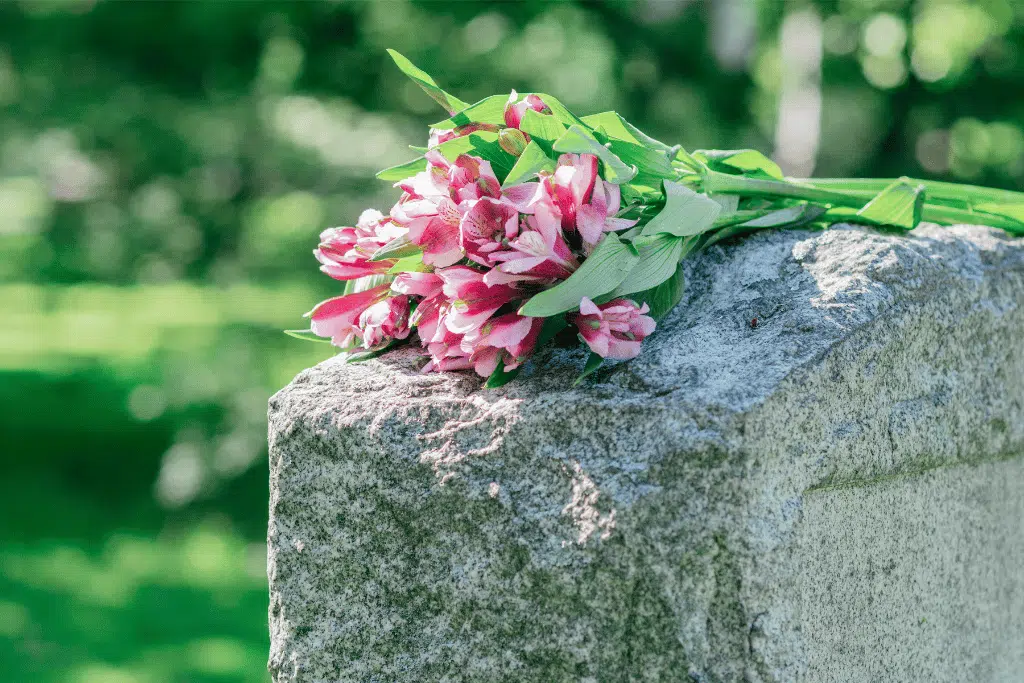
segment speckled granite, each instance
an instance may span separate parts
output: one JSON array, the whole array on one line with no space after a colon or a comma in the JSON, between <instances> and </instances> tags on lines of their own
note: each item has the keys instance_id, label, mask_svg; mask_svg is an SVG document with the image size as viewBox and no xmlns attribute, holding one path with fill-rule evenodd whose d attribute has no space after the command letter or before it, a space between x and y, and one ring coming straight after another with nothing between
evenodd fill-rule
<instances>
[{"instance_id":1,"label":"speckled granite","mask_svg":"<svg viewBox=\"0 0 1024 683\"><path fill-rule=\"evenodd\" d=\"M820 233L789 231L762 234L707 252L688 264L688 297L660 326L638 359L598 373L594 380L572 389L583 354L558 350L540 355L524 378L499 390L484 391L472 375L417 375L417 358L407 351L350 367L331 360L302 373L270 401L270 669L276 682L511 681L799 681L806 682L1021 681L1024 669L1024 242L986 228L924 226L903 237L852 227Z\"/></svg>"}]
</instances>

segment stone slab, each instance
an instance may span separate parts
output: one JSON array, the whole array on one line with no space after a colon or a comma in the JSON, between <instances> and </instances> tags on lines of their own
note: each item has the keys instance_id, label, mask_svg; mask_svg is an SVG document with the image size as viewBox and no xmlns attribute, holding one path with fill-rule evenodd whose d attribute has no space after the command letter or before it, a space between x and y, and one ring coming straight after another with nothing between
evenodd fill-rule
<instances>
[{"instance_id":1,"label":"stone slab","mask_svg":"<svg viewBox=\"0 0 1024 683\"><path fill-rule=\"evenodd\" d=\"M850 226L824 232L780 231L713 248L687 264L687 296L647 342L642 357L598 373L594 380L572 388L585 356L565 349L541 353L523 378L499 390L483 390L471 375L418 375L416 354L406 351L354 366L331 360L303 373L270 401L270 669L276 683L344 681L845 681L1020 681L1024 662L1024 242L988 228L924 226L900 236Z\"/></svg>"}]
</instances>

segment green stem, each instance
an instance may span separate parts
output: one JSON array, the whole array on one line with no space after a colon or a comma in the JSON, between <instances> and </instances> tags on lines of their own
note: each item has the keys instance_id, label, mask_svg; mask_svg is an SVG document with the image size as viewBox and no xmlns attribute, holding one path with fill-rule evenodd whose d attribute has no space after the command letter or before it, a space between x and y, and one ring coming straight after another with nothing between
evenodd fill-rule
<instances>
[{"instance_id":1,"label":"green stem","mask_svg":"<svg viewBox=\"0 0 1024 683\"><path fill-rule=\"evenodd\" d=\"M940 181L915 179L907 178L908 183L916 185L920 184L925 186L926 196L965 202L969 204L978 203L979 199L984 202L1015 204L1024 204L1024 193L978 186L957 184ZM852 191L867 194L877 194L897 179L860 179L816 178L814 179L795 179L795 182L811 184L828 189Z\"/></svg>"},{"instance_id":2,"label":"green stem","mask_svg":"<svg viewBox=\"0 0 1024 683\"><path fill-rule=\"evenodd\" d=\"M818 182L768 180L727 174L709 170L703 176L704 191L711 193L733 194L774 199L785 197L834 206L841 206L859 209L863 208L877 192L888 186L893 181L871 180L866 182L835 180L825 180L832 188L817 187L813 184ZM926 186L925 192L926 202L922 212L922 220L941 224L978 223L1007 230L1019 235L1024 229L1020 221L1001 215L977 212L939 204L928 203L928 181L922 181ZM964 188L964 193L975 189L942 182L937 189L945 190L947 199L962 199L964 195L952 196L951 188ZM1007 191L990 190L989 193L1018 195ZM871 183L879 183L877 191ZM841 187L846 189L832 189Z\"/></svg>"}]
</instances>

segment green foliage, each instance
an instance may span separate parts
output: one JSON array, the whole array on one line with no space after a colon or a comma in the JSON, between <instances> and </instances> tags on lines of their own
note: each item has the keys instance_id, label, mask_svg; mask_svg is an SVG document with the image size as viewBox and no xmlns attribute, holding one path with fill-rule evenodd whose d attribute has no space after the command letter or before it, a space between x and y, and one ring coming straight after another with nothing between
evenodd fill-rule
<instances>
[{"instance_id":1,"label":"green foliage","mask_svg":"<svg viewBox=\"0 0 1024 683\"><path fill-rule=\"evenodd\" d=\"M529 143L504 181L502 187L507 188L532 180L541 171L554 171L555 163L542 148L535 137Z\"/></svg>"},{"instance_id":2,"label":"green foliage","mask_svg":"<svg viewBox=\"0 0 1024 683\"><path fill-rule=\"evenodd\" d=\"M468 104L441 89L431 76L414 65L405 57L390 47L387 51L401 71L416 83L433 99L452 114L468 108Z\"/></svg>"},{"instance_id":3,"label":"green foliage","mask_svg":"<svg viewBox=\"0 0 1024 683\"><path fill-rule=\"evenodd\" d=\"M547 317L577 309L583 296L594 299L612 291L624 280L640 260L635 248L627 242L623 242L613 233L607 233L594 251L570 277L553 287L536 294L520 308L519 314L532 317Z\"/></svg>"},{"instance_id":4,"label":"green foliage","mask_svg":"<svg viewBox=\"0 0 1024 683\"><path fill-rule=\"evenodd\" d=\"M646 236L661 234L667 234L683 237L701 234L712 227L716 219L722 210L722 205L705 195L676 182L667 181L664 183L666 198L665 206L644 228L642 234Z\"/></svg>"},{"instance_id":5,"label":"green foliage","mask_svg":"<svg viewBox=\"0 0 1024 683\"><path fill-rule=\"evenodd\" d=\"M925 200L924 186L919 184L915 186L902 179L893 182L857 212L856 217L860 220L874 225L894 227L910 230L916 227L920 223Z\"/></svg>"},{"instance_id":6,"label":"green foliage","mask_svg":"<svg viewBox=\"0 0 1024 683\"><path fill-rule=\"evenodd\" d=\"M579 125L571 125L565 133L554 142L553 147L554 151L561 153L584 153L596 155L601 161L604 169L604 179L615 184L626 183L637 175L637 168L626 164L607 147L603 145L587 130Z\"/></svg>"}]
</instances>

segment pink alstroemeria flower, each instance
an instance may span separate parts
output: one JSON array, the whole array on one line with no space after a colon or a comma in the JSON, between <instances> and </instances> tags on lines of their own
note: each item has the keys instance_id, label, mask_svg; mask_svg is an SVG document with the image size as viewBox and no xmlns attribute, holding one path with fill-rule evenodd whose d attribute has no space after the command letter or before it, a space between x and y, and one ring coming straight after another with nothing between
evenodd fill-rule
<instances>
[{"instance_id":1,"label":"pink alstroemeria flower","mask_svg":"<svg viewBox=\"0 0 1024 683\"><path fill-rule=\"evenodd\" d=\"M404 272L397 275L391 285L391 289L400 294L428 299L442 293L443 280L437 275L431 272Z\"/></svg>"},{"instance_id":2,"label":"pink alstroemeria flower","mask_svg":"<svg viewBox=\"0 0 1024 683\"><path fill-rule=\"evenodd\" d=\"M359 316L358 325L361 331L362 341L362 346L367 349L378 347L394 339L405 339L410 333L409 321L410 301L408 296L390 296L367 307Z\"/></svg>"},{"instance_id":3,"label":"pink alstroemeria flower","mask_svg":"<svg viewBox=\"0 0 1024 683\"><path fill-rule=\"evenodd\" d=\"M449 307L444 316L444 323L448 330L457 334L465 334L479 327L501 307L522 296L516 288L502 284L490 286L485 282L483 273L467 266L453 266L436 272L444 280L443 293L449 300Z\"/></svg>"},{"instance_id":4,"label":"pink alstroemeria flower","mask_svg":"<svg viewBox=\"0 0 1024 683\"><path fill-rule=\"evenodd\" d=\"M306 315L311 318L311 330L314 334L331 339L332 344L344 350L350 350L358 346L362 340L362 329L359 324L360 317L366 309L387 297L390 287L385 284L365 291L329 299L320 303Z\"/></svg>"},{"instance_id":5,"label":"pink alstroemeria flower","mask_svg":"<svg viewBox=\"0 0 1024 683\"><path fill-rule=\"evenodd\" d=\"M559 157L555 173L544 180L549 193L561 214L563 229L567 232L573 232L576 228L577 210L590 200L595 183L598 178L598 160L595 155L585 154L563 154Z\"/></svg>"},{"instance_id":6,"label":"pink alstroemeria flower","mask_svg":"<svg viewBox=\"0 0 1024 683\"><path fill-rule=\"evenodd\" d=\"M575 322L581 336L590 349L602 357L621 360L633 358L639 354L642 340L655 330L656 324L652 317L645 315L650 309L646 303L641 307L632 301L624 299L617 299L598 306L586 297L582 297L579 314L575 316Z\"/></svg>"},{"instance_id":7,"label":"pink alstroemeria flower","mask_svg":"<svg viewBox=\"0 0 1024 683\"><path fill-rule=\"evenodd\" d=\"M395 184L404 190L403 196L391 211L392 218L398 225L408 228L409 240L423 248L425 263L439 267L451 266L463 257L459 242L459 224L463 215L469 208L469 202L485 197L500 198L500 185L489 163L468 155L460 155L454 163L449 163L438 151L427 152L428 168L412 177Z\"/></svg>"},{"instance_id":8,"label":"pink alstroemeria flower","mask_svg":"<svg viewBox=\"0 0 1024 683\"><path fill-rule=\"evenodd\" d=\"M485 197L476 201L462 218L460 225L460 244L467 257L471 260L488 267L495 265L490 258L491 254L501 249L517 236L519 231L519 213L510 203Z\"/></svg>"},{"instance_id":9,"label":"pink alstroemeria flower","mask_svg":"<svg viewBox=\"0 0 1024 683\"><path fill-rule=\"evenodd\" d=\"M510 370L519 366L533 351L544 322L543 318L534 318L524 317L514 313L508 313L489 320L479 328L468 333L463 338L461 346L462 350L470 353L475 371L483 377L489 377L496 369L499 361L503 361L505 370Z\"/></svg>"},{"instance_id":10,"label":"pink alstroemeria flower","mask_svg":"<svg viewBox=\"0 0 1024 683\"><path fill-rule=\"evenodd\" d=\"M343 227L329 228L321 233L319 246L313 253L321 265L321 271L338 280L351 280L366 276L385 272L393 265L394 261L388 260L373 262L369 260L375 251L391 240L405 232L404 228L399 228L377 211L371 209L364 211L355 227Z\"/></svg>"},{"instance_id":11,"label":"pink alstroemeria flower","mask_svg":"<svg viewBox=\"0 0 1024 683\"><path fill-rule=\"evenodd\" d=\"M520 101L517 91L512 90L504 111L505 124L511 128L519 128L524 114L529 109L542 113L549 109L538 95L529 94Z\"/></svg>"},{"instance_id":12,"label":"pink alstroemeria flower","mask_svg":"<svg viewBox=\"0 0 1024 683\"><path fill-rule=\"evenodd\" d=\"M581 236L585 252L589 254L601 239L604 232L623 230L636 224L638 220L619 218L615 217L620 209L620 199L621 195L619 186L598 178L595 182L589 203L578 207L576 218L578 232Z\"/></svg>"},{"instance_id":13,"label":"pink alstroemeria flower","mask_svg":"<svg viewBox=\"0 0 1024 683\"><path fill-rule=\"evenodd\" d=\"M491 252L490 261L499 263L495 270L499 273L521 277L501 279L496 276L487 278L490 283L518 279L565 279L580 266L566 242L561 227L561 218L557 208L549 201L541 201L536 204L533 215L527 217L517 238L509 242L507 250Z\"/></svg>"}]
</instances>

